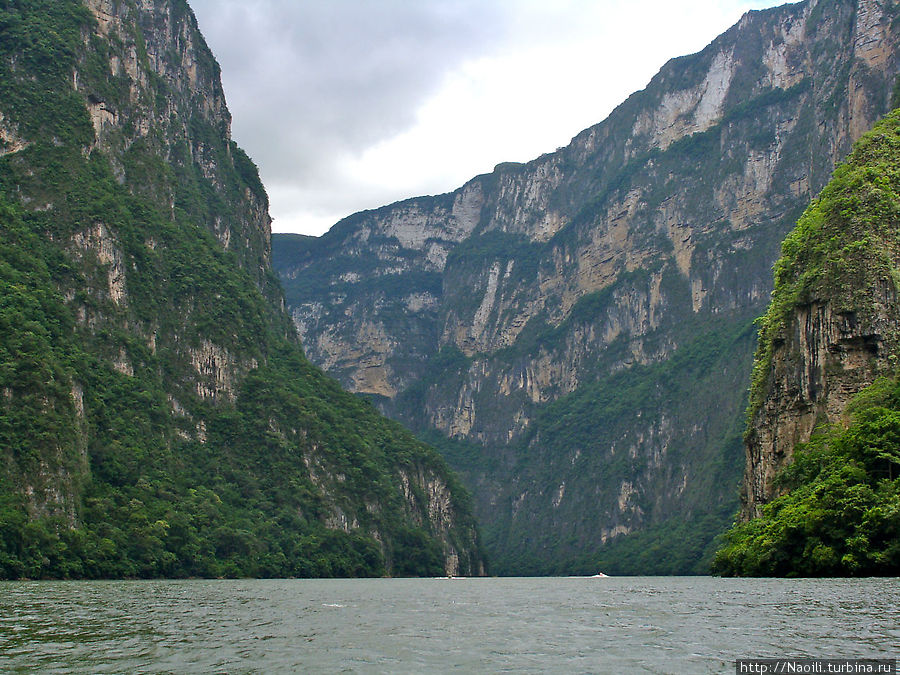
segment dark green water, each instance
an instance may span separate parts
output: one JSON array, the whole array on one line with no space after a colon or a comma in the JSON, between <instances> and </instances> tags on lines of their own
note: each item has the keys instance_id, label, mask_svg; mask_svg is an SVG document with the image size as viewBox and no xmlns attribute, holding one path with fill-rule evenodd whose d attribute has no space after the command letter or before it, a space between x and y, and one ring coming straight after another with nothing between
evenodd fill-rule
<instances>
[{"instance_id":1,"label":"dark green water","mask_svg":"<svg viewBox=\"0 0 900 675\"><path fill-rule=\"evenodd\" d=\"M896 658L900 653L900 579L794 580L635 577L621 578L295 580L68 582L0 582L0 672L77 673L396 673L449 672L674 673L734 672L735 658L779 657Z\"/></svg>"}]
</instances>

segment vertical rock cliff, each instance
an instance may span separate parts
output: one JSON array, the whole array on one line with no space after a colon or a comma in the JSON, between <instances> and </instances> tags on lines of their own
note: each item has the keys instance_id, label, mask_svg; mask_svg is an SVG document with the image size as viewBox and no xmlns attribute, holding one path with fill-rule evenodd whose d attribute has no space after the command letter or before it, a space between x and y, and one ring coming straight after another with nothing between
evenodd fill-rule
<instances>
[{"instance_id":1,"label":"vertical rock cliff","mask_svg":"<svg viewBox=\"0 0 900 675\"><path fill-rule=\"evenodd\" d=\"M230 138L230 121L216 63L185 0L25 0L0 7L0 327L0 577L60 576L474 574L484 572L467 494L439 456L306 362L272 272L267 198L255 166Z\"/></svg>"},{"instance_id":2,"label":"vertical rock cliff","mask_svg":"<svg viewBox=\"0 0 900 675\"><path fill-rule=\"evenodd\" d=\"M847 161L835 173L835 178L811 205L783 245L782 256L775 268L775 289L770 307L763 320L751 393L750 419L746 436L746 466L742 490L742 521L761 516L763 506L785 490L774 483L775 475L791 461L796 445L808 442L814 431L849 423L848 402L881 375L895 375L900 347L900 238L898 234L900 185L897 178L898 116L896 112L860 141Z\"/></svg>"},{"instance_id":3,"label":"vertical rock cliff","mask_svg":"<svg viewBox=\"0 0 900 675\"><path fill-rule=\"evenodd\" d=\"M898 70L897 5L877 0L812 0L750 14L697 54L674 59L601 123L577 135L568 146L524 164L503 164L447 195L417 198L349 216L321 238L276 238L274 261L285 286L289 307L311 360L436 443L474 489L490 552L503 572L590 570L599 560L627 571L685 571L700 568L712 535L727 524L737 506L744 385L752 354L751 320L765 309L779 243L857 137L888 109Z\"/></svg>"},{"instance_id":4,"label":"vertical rock cliff","mask_svg":"<svg viewBox=\"0 0 900 675\"><path fill-rule=\"evenodd\" d=\"M752 383L740 521L724 536L712 570L723 575L770 576L896 576L900 571L900 388L898 365L900 348L900 110L895 110L858 141L849 157L807 209L785 241L777 263L771 305L762 320Z\"/></svg>"}]
</instances>

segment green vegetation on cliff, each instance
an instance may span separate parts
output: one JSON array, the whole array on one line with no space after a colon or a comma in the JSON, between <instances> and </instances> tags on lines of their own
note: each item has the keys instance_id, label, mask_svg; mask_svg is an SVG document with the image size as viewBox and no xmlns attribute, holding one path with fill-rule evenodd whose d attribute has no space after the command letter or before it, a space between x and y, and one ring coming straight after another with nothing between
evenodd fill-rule
<instances>
[{"instance_id":1,"label":"green vegetation on cliff","mask_svg":"<svg viewBox=\"0 0 900 675\"><path fill-rule=\"evenodd\" d=\"M491 454L474 443L447 438L432 430L419 430L420 437L437 448L463 479L476 486L475 495L489 493L491 501L481 505L482 510L497 509L494 520L483 523L483 541L492 549L491 566L498 574L519 576L593 574L598 570L617 575L648 574L706 574L715 552L714 540L730 522L739 500L733 490L722 490L722 485L734 485L742 467L740 415L746 400L723 401L721 389L738 389L750 366L755 331L749 317L741 326L722 321L691 325L695 337L660 364L640 365L603 376L545 406L521 440ZM641 475L651 462L640 451L687 424L702 426L704 438L674 444L666 450L668 463L661 480L667 487L648 497L641 493ZM605 492L622 495L622 508L626 513L640 510L659 523L624 537L608 536L627 521L611 509L601 513L601 522L608 523L604 540L598 540L594 524L599 506L590 511L570 495L595 495ZM461 376L468 366L468 358L451 346L445 346L436 360L442 377ZM540 500L547 506L513 518L504 515L515 510L515 500L532 485L541 485ZM478 484L479 474L508 475L507 484ZM642 438L631 435L633 420L642 419L649 430ZM727 406L730 413L724 423L714 415L714 408ZM680 513L672 515L678 500L688 505ZM411 389L403 395L423 397L421 390ZM564 527L573 530L567 537L559 536ZM624 354L628 344L618 344ZM695 471L700 478L688 481Z\"/></svg>"},{"instance_id":2,"label":"green vegetation on cliff","mask_svg":"<svg viewBox=\"0 0 900 675\"><path fill-rule=\"evenodd\" d=\"M91 11L75 0L23 0L0 4L0 579L195 576L335 576L444 574L447 559L458 557L461 573L477 573L481 563L469 498L438 455L364 401L346 393L305 359L288 317L279 309L280 288L267 263L265 196L254 165L227 136L227 112L201 97L215 94L219 74L184 2L116 3L114 28L100 29ZM192 44L201 68L198 87L180 88L181 50ZM431 518L437 493L447 520ZM179 35L179 44L159 44L171 32ZM117 65L131 60L136 79ZM156 69L150 67L149 49L158 49Z\"/></svg>"},{"instance_id":3,"label":"green vegetation on cliff","mask_svg":"<svg viewBox=\"0 0 900 675\"><path fill-rule=\"evenodd\" d=\"M847 408L849 424L818 429L808 443L797 446L792 463L780 470L775 485L785 494L762 506L762 516L733 527L715 558L714 571L726 575L825 576L836 575L888 575L900 573L900 387L895 380L882 379L858 395ZM788 336L797 308L824 301L850 322L879 320L878 345L871 348L873 354L884 352L891 366L900 334L900 325L888 325L877 305L881 296L896 298L900 288L897 262L900 252L900 111L894 111L859 140L845 164L835 170L833 179L798 221L796 229L785 239L780 260L775 264L775 288L769 308L762 320L752 380L747 437L752 440L756 418L770 393L774 353Z\"/></svg>"},{"instance_id":4,"label":"green vegetation on cliff","mask_svg":"<svg viewBox=\"0 0 900 675\"><path fill-rule=\"evenodd\" d=\"M762 516L737 526L726 535L725 544L716 555L713 568L716 573L731 576L895 576L900 574L900 380L883 378L857 396L851 408L853 422L846 428L834 428L823 431L795 451L793 462L780 473L779 481L789 492L764 506Z\"/></svg>"},{"instance_id":5,"label":"green vegetation on cliff","mask_svg":"<svg viewBox=\"0 0 900 675\"><path fill-rule=\"evenodd\" d=\"M836 168L832 180L798 220L796 227L783 242L781 256L774 266L774 289L768 310L760 320L760 333L752 378L748 416L752 416L762 403L767 393L767 380L775 346L783 339L789 317L797 306L821 298L839 302L834 311L863 312L873 301L866 279L880 276L900 287L894 262L900 249L900 237L896 231L900 220L900 109L889 115L858 141L846 162Z\"/></svg>"}]
</instances>

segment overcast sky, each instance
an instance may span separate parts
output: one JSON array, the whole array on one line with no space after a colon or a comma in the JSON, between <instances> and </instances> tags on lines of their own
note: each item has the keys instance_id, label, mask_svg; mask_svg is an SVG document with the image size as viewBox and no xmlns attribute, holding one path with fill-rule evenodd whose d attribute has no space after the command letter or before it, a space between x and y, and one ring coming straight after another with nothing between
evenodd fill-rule
<instances>
[{"instance_id":1,"label":"overcast sky","mask_svg":"<svg viewBox=\"0 0 900 675\"><path fill-rule=\"evenodd\" d=\"M527 161L566 144L581 130L601 121L631 93L644 87L667 59L698 51L738 20L745 11L783 3L770 0L189 0L205 37L222 68L224 88L233 119L233 137L256 162L269 195L274 231L320 234L344 216L412 196L447 192L504 161Z\"/></svg>"}]
</instances>

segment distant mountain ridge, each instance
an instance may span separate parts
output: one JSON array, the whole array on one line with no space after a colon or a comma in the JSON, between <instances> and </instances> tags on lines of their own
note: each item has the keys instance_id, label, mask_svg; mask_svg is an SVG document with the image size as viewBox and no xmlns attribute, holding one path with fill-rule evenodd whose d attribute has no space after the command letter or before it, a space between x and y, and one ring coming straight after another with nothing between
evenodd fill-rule
<instances>
[{"instance_id":1,"label":"distant mountain ridge","mask_svg":"<svg viewBox=\"0 0 900 675\"><path fill-rule=\"evenodd\" d=\"M484 565L468 495L437 454L322 374L304 358L271 265L268 200L254 164L230 138L230 121L216 63L185 0L24 0L0 6L0 487L0 577L319 576L482 574Z\"/></svg>"},{"instance_id":2,"label":"distant mountain ridge","mask_svg":"<svg viewBox=\"0 0 900 675\"><path fill-rule=\"evenodd\" d=\"M524 164L503 164L446 195L414 198L347 217L319 239L274 235L274 261L307 355L352 390L370 396L383 411L409 425L438 446L472 488L495 568L505 573L588 572L600 561L606 571L680 572L706 570L712 536L726 527L738 507L745 383L753 352L752 320L765 310L780 242L854 141L889 109L898 71L898 5L870 0L813 0L748 14L701 52L668 62L643 91L633 94L604 121L578 134L568 146Z\"/></svg>"}]
</instances>

